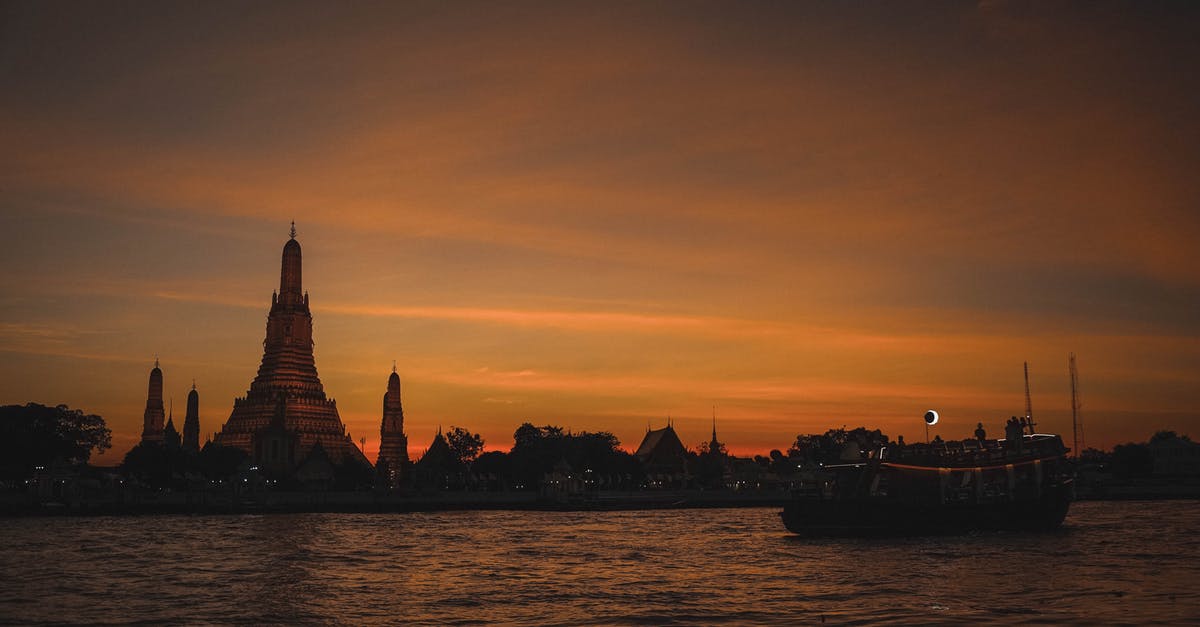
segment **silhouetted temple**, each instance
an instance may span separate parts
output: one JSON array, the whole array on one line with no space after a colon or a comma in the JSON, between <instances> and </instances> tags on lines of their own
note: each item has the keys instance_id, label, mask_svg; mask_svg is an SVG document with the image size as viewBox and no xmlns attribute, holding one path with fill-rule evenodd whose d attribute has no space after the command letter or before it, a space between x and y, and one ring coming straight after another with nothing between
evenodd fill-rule
<instances>
[{"instance_id":1,"label":"silhouetted temple","mask_svg":"<svg viewBox=\"0 0 1200 627\"><path fill-rule=\"evenodd\" d=\"M717 434L715 416L714 416L712 428L712 435L711 440L708 444L707 448L710 455L720 455L724 446L718 439Z\"/></svg>"},{"instance_id":2,"label":"silhouetted temple","mask_svg":"<svg viewBox=\"0 0 1200 627\"><path fill-rule=\"evenodd\" d=\"M687 483L689 471L686 456L686 448L668 420L667 426L658 430L648 430L643 440L635 453L635 457L641 462L652 482L662 486L680 487Z\"/></svg>"},{"instance_id":3,"label":"silhouetted temple","mask_svg":"<svg viewBox=\"0 0 1200 627\"><path fill-rule=\"evenodd\" d=\"M193 386L187 397L186 413L184 423L182 435L182 449L191 453L198 453L200 449L199 442L199 437L200 429L199 425L198 406L199 402L197 389L193 380Z\"/></svg>"},{"instance_id":4,"label":"silhouetted temple","mask_svg":"<svg viewBox=\"0 0 1200 627\"><path fill-rule=\"evenodd\" d=\"M376 467L383 473L387 473L385 479L390 487L398 487L409 465L407 446L407 438L403 430L404 418L401 398L400 379L394 367L387 384L387 391L383 399L383 412L381 424L381 442Z\"/></svg>"},{"instance_id":5,"label":"silhouetted temple","mask_svg":"<svg viewBox=\"0 0 1200 627\"><path fill-rule=\"evenodd\" d=\"M455 458L439 425L437 433L426 451L413 467L414 479L417 484L425 488L441 489L448 486L449 479L455 466Z\"/></svg>"},{"instance_id":6,"label":"silhouetted temple","mask_svg":"<svg viewBox=\"0 0 1200 627\"><path fill-rule=\"evenodd\" d=\"M148 395L144 412L144 424L141 443L162 443L164 435L164 423L165 415L163 403L163 375L156 357L154 368L150 371Z\"/></svg>"},{"instance_id":7,"label":"silhouetted temple","mask_svg":"<svg viewBox=\"0 0 1200 627\"><path fill-rule=\"evenodd\" d=\"M172 409L163 432L163 442L168 450L179 450L181 445L181 437L173 422L173 409Z\"/></svg>"},{"instance_id":8,"label":"silhouetted temple","mask_svg":"<svg viewBox=\"0 0 1200 627\"><path fill-rule=\"evenodd\" d=\"M301 246L296 240L294 225L290 237L283 247L279 292L273 295L267 322L261 365L246 395L235 400L231 415L214 440L214 444L239 448L245 451L261 466L283 472L290 472L300 465L319 442L322 453L335 463L357 461L369 467L369 462L347 433L338 413L335 401L326 397L316 369L313 353L312 322L308 295L302 290L301 271Z\"/></svg>"},{"instance_id":9,"label":"silhouetted temple","mask_svg":"<svg viewBox=\"0 0 1200 627\"><path fill-rule=\"evenodd\" d=\"M174 449L182 448L196 454L199 450L199 441L198 395L194 385L188 397L187 411L182 437L173 422L173 411L171 416L165 416L163 398L163 374L157 358L149 377L149 387L144 417L144 423L141 443L161 445Z\"/></svg>"}]
</instances>

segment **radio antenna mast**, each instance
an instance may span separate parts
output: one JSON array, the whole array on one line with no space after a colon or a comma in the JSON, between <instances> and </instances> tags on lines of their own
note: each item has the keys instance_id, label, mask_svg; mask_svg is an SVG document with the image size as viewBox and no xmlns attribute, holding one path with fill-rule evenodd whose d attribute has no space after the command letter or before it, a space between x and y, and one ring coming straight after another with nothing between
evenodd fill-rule
<instances>
[{"instance_id":1,"label":"radio antenna mast","mask_svg":"<svg viewBox=\"0 0 1200 627\"><path fill-rule=\"evenodd\" d=\"M1031 435L1034 433L1034 428L1035 424L1032 419L1031 392L1030 394L1029 373L1028 362L1024 362L1025 403L1025 415L1027 424Z\"/></svg>"},{"instance_id":2,"label":"radio antenna mast","mask_svg":"<svg viewBox=\"0 0 1200 627\"><path fill-rule=\"evenodd\" d=\"M1083 426L1079 414L1081 405L1079 397L1078 384L1078 374L1077 370L1076 357L1074 353L1069 353L1069 368L1071 387L1071 408L1073 429L1074 447L1074 455L1077 460L1080 454L1083 443Z\"/></svg>"}]
</instances>

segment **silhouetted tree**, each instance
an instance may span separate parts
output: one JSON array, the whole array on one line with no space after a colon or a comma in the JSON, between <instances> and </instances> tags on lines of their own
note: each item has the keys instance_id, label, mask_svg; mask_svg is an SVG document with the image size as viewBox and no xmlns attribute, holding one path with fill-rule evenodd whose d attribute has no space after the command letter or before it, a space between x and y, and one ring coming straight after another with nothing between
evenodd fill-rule
<instances>
[{"instance_id":1,"label":"silhouetted tree","mask_svg":"<svg viewBox=\"0 0 1200 627\"><path fill-rule=\"evenodd\" d=\"M532 489L538 485L544 475L554 470L562 461L575 473L592 473L588 476L604 487L627 487L640 479L643 474L635 457L619 449L620 441L610 432L583 432L576 434L566 434L561 427L548 425L538 427L525 422L514 432L514 445L508 456L508 475L512 485Z\"/></svg>"},{"instance_id":2,"label":"silhouetted tree","mask_svg":"<svg viewBox=\"0 0 1200 627\"><path fill-rule=\"evenodd\" d=\"M852 441L858 443L860 450L865 451L874 450L888 443L888 438L879 429L869 430L864 427L858 427L848 431L844 428L832 429L821 435L811 434L798 436L788 452L790 457L796 458L809 465L836 463L847 443Z\"/></svg>"},{"instance_id":3,"label":"silhouetted tree","mask_svg":"<svg viewBox=\"0 0 1200 627\"><path fill-rule=\"evenodd\" d=\"M1171 440L1177 438L1187 442L1191 441L1189 435L1178 435L1174 430L1159 430L1149 440L1150 443L1154 443Z\"/></svg>"},{"instance_id":4,"label":"silhouetted tree","mask_svg":"<svg viewBox=\"0 0 1200 627\"><path fill-rule=\"evenodd\" d=\"M545 442L557 439L563 437L563 431L561 427L548 425L540 427L536 427L530 423L526 422L519 426L514 433L514 445L513 450L544 444Z\"/></svg>"},{"instance_id":5,"label":"silhouetted tree","mask_svg":"<svg viewBox=\"0 0 1200 627\"><path fill-rule=\"evenodd\" d=\"M769 467L770 471L781 477L789 477L796 473L799 461L799 457L789 457L777 449L769 451L770 462Z\"/></svg>"},{"instance_id":6,"label":"silhouetted tree","mask_svg":"<svg viewBox=\"0 0 1200 627\"><path fill-rule=\"evenodd\" d=\"M1079 457L1079 461L1083 463L1104 465L1111 463L1112 453L1089 447L1080 453Z\"/></svg>"},{"instance_id":7,"label":"silhouetted tree","mask_svg":"<svg viewBox=\"0 0 1200 627\"><path fill-rule=\"evenodd\" d=\"M484 482L483 487L489 490L500 490L505 488L510 472L509 454L499 451L490 451L480 455L472 464L472 473Z\"/></svg>"},{"instance_id":8,"label":"silhouetted tree","mask_svg":"<svg viewBox=\"0 0 1200 627\"><path fill-rule=\"evenodd\" d=\"M710 489L718 489L724 487L725 463L724 457L719 454L713 454L706 451L698 453L695 466L696 470L696 480L702 487Z\"/></svg>"},{"instance_id":9,"label":"silhouetted tree","mask_svg":"<svg viewBox=\"0 0 1200 627\"><path fill-rule=\"evenodd\" d=\"M473 434L463 427L452 426L445 436L449 448L458 465L467 466L477 458L482 451L484 442L479 434Z\"/></svg>"},{"instance_id":10,"label":"silhouetted tree","mask_svg":"<svg viewBox=\"0 0 1200 627\"><path fill-rule=\"evenodd\" d=\"M93 450L103 452L111 446L111 433L100 416L69 409L66 405L49 407L34 403L0 407L0 474L7 479L27 478L37 465L45 466L58 459L74 464L87 463Z\"/></svg>"},{"instance_id":11,"label":"silhouetted tree","mask_svg":"<svg viewBox=\"0 0 1200 627\"><path fill-rule=\"evenodd\" d=\"M614 455L618 452L619 440L612 434L608 432L585 432L566 436L563 440L563 457L573 467L581 471L589 470L606 474L612 472L615 468L615 463Z\"/></svg>"},{"instance_id":12,"label":"silhouetted tree","mask_svg":"<svg viewBox=\"0 0 1200 627\"><path fill-rule=\"evenodd\" d=\"M561 427L547 425L542 427L537 427L529 423L523 423L514 433L514 445L509 454L511 479L515 485L528 489L536 489L543 475L552 470L556 462L563 457L563 433Z\"/></svg>"},{"instance_id":13,"label":"silhouetted tree","mask_svg":"<svg viewBox=\"0 0 1200 627\"><path fill-rule=\"evenodd\" d=\"M1111 458L1111 464L1114 475L1124 478L1133 478L1149 475L1153 470L1153 458L1149 446L1144 443L1128 443L1115 446Z\"/></svg>"},{"instance_id":14,"label":"silhouetted tree","mask_svg":"<svg viewBox=\"0 0 1200 627\"><path fill-rule=\"evenodd\" d=\"M239 448L217 445L208 441L197 456L197 469L206 477L211 480L222 480L230 478L237 474L241 470L242 466L248 463L249 457L246 452Z\"/></svg>"},{"instance_id":15,"label":"silhouetted tree","mask_svg":"<svg viewBox=\"0 0 1200 627\"><path fill-rule=\"evenodd\" d=\"M162 444L142 442L133 447L126 455L120 467L121 471L125 476L137 479L148 485L158 488L168 487L171 482L174 466L177 461L178 455L168 450Z\"/></svg>"}]
</instances>

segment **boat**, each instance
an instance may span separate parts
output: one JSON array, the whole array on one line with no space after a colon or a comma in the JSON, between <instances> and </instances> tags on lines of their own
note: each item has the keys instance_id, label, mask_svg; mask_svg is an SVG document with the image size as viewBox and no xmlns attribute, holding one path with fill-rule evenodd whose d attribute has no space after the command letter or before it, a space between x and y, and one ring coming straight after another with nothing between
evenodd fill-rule
<instances>
[{"instance_id":1,"label":"boat","mask_svg":"<svg viewBox=\"0 0 1200 627\"><path fill-rule=\"evenodd\" d=\"M1012 438L995 440L979 439L904 446L890 445L862 454L862 459L822 466L793 492L780 516L790 532L806 536L869 535L925 535L992 530L1053 530L1063 523L1074 495L1073 472L1061 436L1048 434L1021 434Z\"/></svg>"}]
</instances>

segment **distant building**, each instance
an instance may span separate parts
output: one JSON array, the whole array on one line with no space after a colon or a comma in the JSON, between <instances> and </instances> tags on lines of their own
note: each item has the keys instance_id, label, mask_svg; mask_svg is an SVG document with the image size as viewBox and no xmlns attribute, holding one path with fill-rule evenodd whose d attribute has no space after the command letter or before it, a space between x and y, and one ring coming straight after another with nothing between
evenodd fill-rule
<instances>
[{"instance_id":1,"label":"distant building","mask_svg":"<svg viewBox=\"0 0 1200 627\"><path fill-rule=\"evenodd\" d=\"M394 367L388 380L387 391L383 399L383 412L381 424L381 442L376 467L387 476L381 478L392 488L399 487L410 465L407 438L404 432L404 417L401 399L401 387L399 377Z\"/></svg>"},{"instance_id":2,"label":"distant building","mask_svg":"<svg viewBox=\"0 0 1200 627\"><path fill-rule=\"evenodd\" d=\"M185 421L182 436L173 423L173 410L169 416L164 416L163 389L163 373L157 357L149 377L149 387L143 419L143 430L141 443L164 446L172 450L184 450L191 453L199 453L198 395L193 382L193 388L188 397L188 411Z\"/></svg>"},{"instance_id":3,"label":"distant building","mask_svg":"<svg viewBox=\"0 0 1200 627\"><path fill-rule=\"evenodd\" d=\"M313 328L308 295L302 289L302 267L301 248L292 227L291 237L283 246L279 292L273 294L267 322L263 356L258 372L245 396L235 400L231 415L214 439L214 444L239 448L248 453L255 462L282 472L294 471L320 442L323 454L335 465L351 461L370 467L369 462L347 432L339 416L335 400L327 398L315 367L312 332Z\"/></svg>"},{"instance_id":4,"label":"distant building","mask_svg":"<svg viewBox=\"0 0 1200 627\"><path fill-rule=\"evenodd\" d=\"M163 444L163 437L165 413L163 402L163 375L156 357L154 366L149 375L148 395L144 412L143 429L141 443Z\"/></svg>"},{"instance_id":5,"label":"distant building","mask_svg":"<svg viewBox=\"0 0 1200 627\"><path fill-rule=\"evenodd\" d=\"M647 430L643 440L635 453L635 457L641 462L651 484L657 487L684 487L690 478L688 474L687 452L669 420L667 426L657 430Z\"/></svg>"},{"instance_id":6,"label":"distant building","mask_svg":"<svg viewBox=\"0 0 1200 627\"><path fill-rule=\"evenodd\" d=\"M198 410L199 401L198 394L194 381L187 398L186 411L182 435L182 447L185 452L196 454L200 451L199 438L200 428Z\"/></svg>"},{"instance_id":7,"label":"distant building","mask_svg":"<svg viewBox=\"0 0 1200 627\"><path fill-rule=\"evenodd\" d=\"M336 469L319 441L317 442L309 452L302 463L297 467L294 473L295 480L306 490L313 491L327 491L335 488L336 478Z\"/></svg>"},{"instance_id":8,"label":"distant building","mask_svg":"<svg viewBox=\"0 0 1200 627\"><path fill-rule=\"evenodd\" d=\"M713 489L723 488L729 485L731 481L730 474L730 464L732 460L725 452L725 446L718 440L715 417L714 415L711 440L700 447L703 454L698 457L695 472L699 484L703 487Z\"/></svg>"},{"instance_id":9,"label":"distant building","mask_svg":"<svg viewBox=\"0 0 1200 627\"><path fill-rule=\"evenodd\" d=\"M168 418L167 423L163 431L163 443L168 451L178 451L181 446L181 437L173 422L173 411Z\"/></svg>"},{"instance_id":10,"label":"distant building","mask_svg":"<svg viewBox=\"0 0 1200 627\"><path fill-rule=\"evenodd\" d=\"M1172 434L1171 438L1153 439L1148 445L1153 461L1153 473L1157 475L1200 475L1200 444L1191 441Z\"/></svg>"},{"instance_id":11,"label":"distant building","mask_svg":"<svg viewBox=\"0 0 1200 627\"><path fill-rule=\"evenodd\" d=\"M439 428L429 447L421 458L414 466L414 477L416 484L420 487L438 490L451 487L451 483L457 470L457 462L439 426Z\"/></svg>"}]
</instances>

